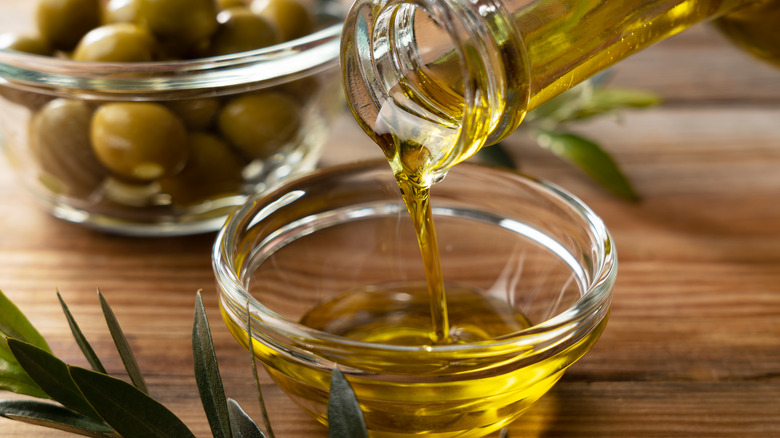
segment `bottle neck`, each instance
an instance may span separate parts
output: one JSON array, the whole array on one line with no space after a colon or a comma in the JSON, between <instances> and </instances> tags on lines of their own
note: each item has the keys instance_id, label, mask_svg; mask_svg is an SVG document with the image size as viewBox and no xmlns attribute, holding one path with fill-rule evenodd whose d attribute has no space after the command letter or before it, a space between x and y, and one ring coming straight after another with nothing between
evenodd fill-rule
<instances>
[{"instance_id":1,"label":"bottle neck","mask_svg":"<svg viewBox=\"0 0 780 438\"><path fill-rule=\"evenodd\" d=\"M513 132L528 111L639 50L702 21L717 17L762 0L444 0L357 0L348 14L342 37L342 73L348 102L359 124L382 148L397 174L418 174L424 185L443 176L449 167L469 157L485 144L495 143Z\"/></svg>"},{"instance_id":2,"label":"bottle neck","mask_svg":"<svg viewBox=\"0 0 780 438\"><path fill-rule=\"evenodd\" d=\"M701 22L722 16L758 1L754 0L635 0L607 1L589 0L585 1L541 0L525 6L522 0L508 0L514 11L515 24L527 46L531 81L530 90L529 111L634 53Z\"/></svg>"},{"instance_id":3,"label":"bottle neck","mask_svg":"<svg viewBox=\"0 0 780 438\"><path fill-rule=\"evenodd\" d=\"M405 173L421 179L420 184L429 184L442 177L451 166L471 156L490 139L509 134L519 123L527 107L529 78L524 46L508 12L499 0L425 0L412 2L403 0L357 0L348 14L342 38L342 72L347 99L359 124L384 151L396 174Z\"/></svg>"}]
</instances>

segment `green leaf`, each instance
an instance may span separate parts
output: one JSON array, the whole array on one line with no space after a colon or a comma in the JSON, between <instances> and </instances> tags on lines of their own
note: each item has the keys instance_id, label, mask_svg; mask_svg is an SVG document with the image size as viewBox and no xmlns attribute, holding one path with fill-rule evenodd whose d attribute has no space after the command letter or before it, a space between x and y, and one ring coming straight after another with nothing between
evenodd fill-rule
<instances>
[{"instance_id":1,"label":"green leaf","mask_svg":"<svg viewBox=\"0 0 780 438\"><path fill-rule=\"evenodd\" d=\"M82 395L79 389L70 377L67 365L62 361L50 353L32 344L12 338L8 338L8 344L15 357L24 370L49 396L69 409L93 418L99 418L98 414Z\"/></svg>"},{"instance_id":2,"label":"green leaf","mask_svg":"<svg viewBox=\"0 0 780 438\"><path fill-rule=\"evenodd\" d=\"M252 420L235 400L229 398L228 403L232 434L232 438L266 438L256 423Z\"/></svg>"},{"instance_id":3,"label":"green leaf","mask_svg":"<svg viewBox=\"0 0 780 438\"><path fill-rule=\"evenodd\" d=\"M368 436L363 415L353 390L351 386L343 374L338 368L334 368L331 375L330 394L328 404L328 412L329 434L329 438L367 438Z\"/></svg>"},{"instance_id":4,"label":"green leaf","mask_svg":"<svg viewBox=\"0 0 780 438\"><path fill-rule=\"evenodd\" d=\"M26 400L5 400L0 402L0 416L13 420L35 425L64 431L73 434L97 438L115 437L114 430L100 420L96 420L79 414L61 406L38 401Z\"/></svg>"},{"instance_id":5,"label":"green leaf","mask_svg":"<svg viewBox=\"0 0 780 438\"><path fill-rule=\"evenodd\" d=\"M477 158L486 164L501 167L512 169L515 169L515 165L514 160L500 142L493 145L481 148L477 153Z\"/></svg>"},{"instance_id":6,"label":"green leaf","mask_svg":"<svg viewBox=\"0 0 780 438\"><path fill-rule=\"evenodd\" d=\"M51 397L43 391L24 371L8 349L8 354L12 357L12 361L0 357L0 391L5 391L32 396L33 397L47 399ZM6 344L5 338L0 343Z\"/></svg>"},{"instance_id":7,"label":"green leaf","mask_svg":"<svg viewBox=\"0 0 780 438\"><path fill-rule=\"evenodd\" d=\"M618 196L628 200L634 201L638 200L638 196L628 180L611 157L597 144L585 138L575 134L541 130L537 134L536 140L540 146L549 150L556 155L570 162L582 170L598 183Z\"/></svg>"},{"instance_id":8,"label":"green leaf","mask_svg":"<svg viewBox=\"0 0 780 438\"><path fill-rule=\"evenodd\" d=\"M230 418L223 386L214 349L208 321L200 292L198 292L196 298L196 305L192 336L192 345L194 361L195 376L202 403L214 437L219 438L231 438Z\"/></svg>"},{"instance_id":9,"label":"green leaf","mask_svg":"<svg viewBox=\"0 0 780 438\"><path fill-rule=\"evenodd\" d=\"M103 419L122 436L133 437L181 438L194 437L194 435L179 418L164 406L136 387L122 380L84 368L71 366L69 369L71 377L89 402L93 405Z\"/></svg>"},{"instance_id":10,"label":"green leaf","mask_svg":"<svg viewBox=\"0 0 780 438\"><path fill-rule=\"evenodd\" d=\"M573 114L577 113L580 109L589 99L592 94L594 87L592 81L585 81L558 95L551 98L527 114L524 124L529 124L545 126L549 124L553 126L571 118Z\"/></svg>"},{"instance_id":11,"label":"green leaf","mask_svg":"<svg viewBox=\"0 0 780 438\"><path fill-rule=\"evenodd\" d=\"M50 352L51 350L45 340L13 302L0 290L0 390L8 391L19 394L23 394L39 398L50 398L47 394L31 379L18 362L9 348L6 338L10 337L30 343Z\"/></svg>"},{"instance_id":12,"label":"green leaf","mask_svg":"<svg viewBox=\"0 0 780 438\"><path fill-rule=\"evenodd\" d=\"M254 351L254 345L251 322L251 315L249 309L249 303L247 302L246 308L247 322L248 348L253 376L257 391L259 403L264 423L267 431L270 438L275 438L271 423L265 403L261 384L259 379L256 361Z\"/></svg>"},{"instance_id":13,"label":"green leaf","mask_svg":"<svg viewBox=\"0 0 780 438\"><path fill-rule=\"evenodd\" d=\"M118 352L130 379L137 388L145 393L149 393L145 381L129 344L113 312L100 291L98 291L98 295L104 316Z\"/></svg>"},{"instance_id":14,"label":"green leaf","mask_svg":"<svg viewBox=\"0 0 780 438\"><path fill-rule=\"evenodd\" d=\"M49 352L52 352L44 338L10 299L0 290L0 334L3 337L10 337L27 342Z\"/></svg>"},{"instance_id":15,"label":"green leaf","mask_svg":"<svg viewBox=\"0 0 780 438\"><path fill-rule=\"evenodd\" d=\"M644 108L656 105L661 102L661 98L656 94L641 90L627 89L610 87L608 88L596 88L588 100L584 103L580 109L572 114L571 119L583 119L610 112L623 108Z\"/></svg>"},{"instance_id":16,"label":"green leaf","mask_svg":"<svg viewBox=\"0 0 780 438\"><path fill-rule=\"evenodd\" d=\"M70 327L72 333L77 344L94 370L106 374L108 374L91 346L81 331L59 291L57 291L57 296Z\"/></svg>"}]
</instances>

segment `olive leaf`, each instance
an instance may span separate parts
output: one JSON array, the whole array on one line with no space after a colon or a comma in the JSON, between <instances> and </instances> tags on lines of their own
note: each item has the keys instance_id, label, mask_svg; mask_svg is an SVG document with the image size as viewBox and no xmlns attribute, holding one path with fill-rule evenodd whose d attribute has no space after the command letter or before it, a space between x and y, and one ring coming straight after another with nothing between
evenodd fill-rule
<instances>
[{"instance_id":1,"label":"olive leaf","mask_svg":"<svg viewBox=\"0 0 780 438\"><path fill-rule=\"evenodd\" d=\"M201 400L214 437L219 438L231 438L231 421L225 394L219 370L207 316L204 308L200 291L196 295L196 307L192 335L192 341L195 375Z\"/></svg>"},{"instance_id":2,"label":"olive leaf","mask_svg":"<svg viewBox=\"0 0 780 438\"><path fill-rule=\"evenodd\" d=\"M328 412L329 438L367 438L368 436L363 415L352 387L338 367L334 367L331 375L330 394L328 404Z\"/></svg>"},{"instance_id":3,"label":"olive leaf","mask_svg":"<svg viewBox=\"0 0 780 438\"><path fill-rule=\"evenodd\" d=\"M49 352L52 352L44 338L31 323L28 319L8 297L0 289L0 333L5 337L9 337L24 341L29 343Z\"/></svg>"},{"instance_id":4,"label":"olive leaf","mask_svg":"<svg viewBox=\"0 0 780 438\"><path fill-rule=\"evenodd\" d=\"M5 400L0 402L0 416L13 420L63 431L74 434L96 438L116 437L114 430L103 422L74 412L62 406L35 400Z\"/></svg>"},{"instance_id":5,"label":"olive leaf","mask_svg":"<svg viewBox=\"0 0 780 438\"><path fill-rule=\"evenodd\" d=\"M661 99L657 94L641 90L608 87L599 87L594 89L589 99L582 104L581 107L572 113L570 119L574 120L587 118L615 111L622 108L644 108L653 106L660 103Z\"/></svg>"},{"instance_id":6,"label":"olive leaf","mask_svg":"<svg viewBox=\"0 0 780 438\"><path fill-rule=\"evenodd\" d=\"M484 147L477 152L477 156L484 164L512 169L515 169L515 165L514 160L502 143L499 142L493 145Z\"/></svg>"},{"instance_id":7,"label":"olive leaf","mask_svg":"<svg viewBox=\"0 0 780 438\"><path fill-rule=\"evenodd\" d=\"M246 309L247 321L248 349L250 356L250 362L254 381L257 389L258 399L264 423L267 431L270 438L275 438L265 403L263 393L258 374L257 365L254 352L254 345L251 321L251 314L249 310L249 304L247 301Z\"/></svg>"},{"instance_id":8,"label":"olive leaf","mask_svg":"<svg viewBox=\"0 0 780 438\"><path fill-rule=\"evenodd\" d=\"M235 400L229 398L228 403L228 408L230 417L231 429L233 434L231 438L266 438L265 436L256 423L252 420Z\"/></svg>"},{"instance_id":9,"label":"olive leaf","mask_svg":"<svg viewBox=\"0 0 780 438\"><path fill-rule=\"evenodd\" d=\"M135 386L124 381L104 374L83 368L70 366L69 371L73 380L85 397L95 408L102 418L122 436L131 437L185 438L195 436L178 417L165 407Z\"/></svg>"},{"instance_id":10,"label":"olive leaf","mask_svg":"<svg viewBox=\"0 0 780 438\"><path fill-rule=\"evenodd\" d=\"M29 400L0 401L0 417L92 437L109 438L120 436L137 436L165 438L195 437L180 419L163 405L149 396L145 389L108 375L102 371L69 366L52 354L43 342L43 347L15 338L2 338L9 354L20 371L45 398L51 397L63 406ZM211 425L214 417L214 405L224 403L227 417L220 416L216 435L231 438L266 438L263 432L235 400L225 398L209 326L199 290L196 301L196 313L193 325L193 349L198 387ZM328 403L329 431L331 438L368 438L365 421L351 386L339 369L335 368L332 373L330 398ZM124 361L132 362L128 374L140 373L129 346L108 304L98 290L101 305L115 343ZM253 348L250 313L247 309L247 317L250 357L263 415L269 435L273 435L262 395ZM59 299L77 342L88 357L94 353L78 327L62 297L58 292ZM11 315L18 320L28 321L5 296L0 296L0 305L14 310L1 316ZM0 374L0 387L16 387L7 383L8 375ZM27 327L18 333L35 329L26 321ZM91 361L93 366L98 362L96 355ZM229 423L225 428L225 417Z\"/></svg>"},{"instance_id":11,"label":"olive leaf","mask_svg":"<svg viewBox=\"0 0 780 438\"><path fill-rule=\"evenodd\" d=\"M535 126L550 128L573 118L589 100L593 94L595 86L592 81L585 81L560 94L551 98L528 113L520 127L531 125Z\"/></svg>"},{"instance_id":12,"label":"olive leaf","mask_svg":"<svg viewBox=\"0 0 780 438\"><path fill-rule=\"evenodd\" d=\"M5 337L0 338L0 390L8 391L19 394L23 394L39 398L49 398L49 395L44 392L28 375L23 369L11 352Z\"/></svg>"},{"instance_id":13,"label":"olive leaf","mask_svg":"<svg viewBox=\"0 0 780 438\"><path fill-rule=\"evenodd\" d=\"M548 149L581 169L598 183L623 199L634 201L638 200L638 196L628 180L608 153L592 141L567 131L567 125L584 119L607 114L617 114L618 110L625 108L644 108L659 104L661 100L658 95L646 91L605 86L605 74L585 81L550 99L528 113L518 130L530 133L540 147ZM502 158L503 147L493 151L494 146L479 151L482 159L490 164L504 165L513 169L513 160Z\"/></svg>"},{"instance_id":14,"label":"olive leaf","mask_svg":"<svg viewBox=\"0 0 780 438\"><path fill-rule=\"evenodd\" d=\"M91 346L81 331L59 291L56 292L57 296L67 320L72 333L77 344L94 370L106 374L107 372Z\"/></svg>"},{"instance_id":15,"label":"olive leaf","mask_svg":"<svg viewBox=\"0 0 780 438\"><path fill-rule=\"evenodd\" d=\"M66 407L74 411L93 418L100 419L99 415L85 398L71 378L66 364L55 356L47 351L32 344L12 338L8 338L8 344L14 356L27 374L52 398Z\"/></svg>"},{"instance_id":16,"label":"olive leaf","mask_svg":"<svg viewBox=\"0 0 780 438\"><path fill-rule=\"evenodd\" d=\"M131 348L112 310L100 291L98 289L98 296L103 313L111 335L128 375L135 386L145 393L149 393L146 384Z\"/></svg>"},{"instance_id":17,"label":"olive leaf","mask_svg":"<svg viewBox=\"0 0 780 438\"><path fill-rule=\"evenodd\" d=\"M633 201L638 200L638 196L629 181L609 154L593 141L572 133L543 130L537 130L536 138L539 145L578 167L598 183L618 196L625 199Z\"/></svg>"},{"instance_id":18,"label":"olive leaf","mask_svg":"<svg viewBox=\"0 0 780 438\"><path fill-rule=\"evenodd\" d=\"M27 374L10 351L6 338L11 337L28 342L47 351L52 351L45 340L13 302L0 290L0 390L10 391L15 393L28 395L39 398L50 398Z\"/></svg>"}]
</instances>

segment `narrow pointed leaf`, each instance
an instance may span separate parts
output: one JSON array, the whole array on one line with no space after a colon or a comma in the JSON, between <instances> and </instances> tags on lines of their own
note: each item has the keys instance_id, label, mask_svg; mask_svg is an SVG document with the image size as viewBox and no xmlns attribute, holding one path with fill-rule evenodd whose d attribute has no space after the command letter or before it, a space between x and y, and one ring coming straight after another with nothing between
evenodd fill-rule
<instances>
[{"instance_id":1,"label":"narrow pointed leaf","mask_svg":"<svg viewBox=\"0 0 780 438\"><path fill-rule=\"evenodd\" d=\"M235 400L229 398L228 403L232 434L232 438L266 438L256 423L252 420Z\"/></svg>"},{"instance_id":2,"label":"narrow pointed leaf","mask_svg":"<svg viewBox=\"0 0 780 438\"><path fill-rule=\"evenodd\" d=\"M27 395L38 398L50 398L28 375L21 366L10 351L10 350L4 337L0 341L0 391L7 391L19 394ZM6 354L9 358L5 358Z\"/></svg>"},{"instance_id":3,"label":"narrow pointed leaf","mask_svg":"<svg viewBox=\"0 0 780 438\"><path fill-rule=\"evenodd\" d=\"M73 434L97 438L115 437L113 429L101 421L81 415L59 405L37 401L27 400L5 400L0 402L0 416L13 420L35 425L64 431Z\"/></svg>"},{"instance_id":4,"label":"narrow pointed leaf","mask_svg":"<svg viewBox=\"0 0 780 438\"><path fill-rule=\"evenodd\" d=\"M67 364L48 352L36 346L23 341L9 338L7 343L16 358L24 370L49 396L69 409L93 418L99 418L99 416L85 398L70 377Z\"/></svg>"},{"instance_id":5,"label":"narrow pointed leaf","mask_svg":"<svg viewBox=\"0 0 780 438\"><path fill-rule=\"evenodd\" d=\"M196 305L192 336L192 341L195 375L202 403L214 438L231 438L230 418L227 403L215 353L207 316L203 304L200 292L198 292L196 298Z\"/></svg>"},{"instance_id":6,"label":"narrow pointed leaf","mask_svg":"<svg viewBox=\"0 0 780 438\"><path fill-rule=\"evenodd\" d=\"M103 313L114 342L128 375L135 386L145 393L149 393L145 381L129 344L112 310L99 290L98 295Z\"/></svg>"},{"instance_id":7,"label":"narrow pointed leaf","mask_svg":"<svg viewBox=\"0 0 780 438\"><path fill-rule=\"evenodd\" d=\"M44 338L11 300L0 290L0 337L10 337L27 342L40 348L51 353L51 350Z\"/></svg>"},{"instance_id":8,"label":"narrow pointed leaf","mask_svg":"<svg viewBox=\"0 0 780 438\"><path fill-rule=\"evenodd\" d=\"M503 146L500 142L491 146L481 148L478 152L476 157L486 164L501 167L512 169L516 168L514 161L512 157Z\"/></svg>"},{"instance_id":9,"label":"narrow pointed leaf","mask_svg":"<svg viewBox=\"0 0 780 438\"><path fill-rule=\"evenodd\" d=\"M353 390L351 386L343 374L337 367L332 370L328 410L329 438L367 438L368 436L363 415Z\"/></svg>"},{"instance_id":10,"label":"narrow pointed leaf","mask_svg":"<svg viewBox=\"0 0 780 438\"><path fill-rule=\"evenodd\" d=\"M583 137L571 133L548 131L539 131L537 138L538 144L578 167L599 184L618 196L627 200L634 201L638 200L638 196L628 180L608 153L595 143Z\"/></svg>"},{"instance_id":11,"label":"narrow pointed leaf","mask_svg":"<svg viewBox=\"0 0 780 438\"><path fill-rule=\"evenodd\" d=\"M83 334L58 290L57 292L57 296L70 327L72 333L77 344L94 370L106 374L108 374L91 346Z\"/></svg>"},{"instance_id":12,"label":"narrow pointed leaf","mask_svg":"<svg viewBox=\"0 0 780 438\"><path fill-rule=\"evenodd\" d=\"M606 113L615 111L622 108L645 108L659 104L661 100L657 94L641 90L627 89L610 87L608 88L596 88L590 98L572 117L572 119L583 119Z\"/></svg>"},{"instance_id":13,"label":"narrow pointed leaf","mask_svg":"<svg viewBox=\"0 0 780 438\"><path fill-rule=\"evenodd\" d=\"M254 353L254 346L251 322L251 315L249 309L249 303L247 302L246 310L247 320L248 349L249 351L251 367L255 384L257 389L258 399L264 423L267 431L270 438L275 438L268 413L265 403L261 384L259 379L257 365Z\"/></svg>"},{"instance_id":14,"label":"narrow pointed leaf","mask_svg":"<svg viewBox=\"0 0 780 438\"><path fill-rule=\"evenodd\" d=\"M572 115L578 112L583 104L591 94L594 88L593 82L585 81L550 99L527 114L524 123L531 123L535 124L542 123L549 123L556 124L572 118Z\"/></svg>"},{"instance_id":15,"label":"narrow pointed leaf","mask_svg":"<svg viewBox=\"0 0 780 438\"><path fill-rule=\"evenodd\" d=\"M39 398L50 398L29 376L15 358L8 345L6 338L11 337L28 342L48 351L51 351L43 338L25 316L9 298L0 291L0 390L10 391L15 393L28 395Z\"/></svg>"},{"instance_id":16,"label":"narrow pointed leaf","mask_svg":"<svg viewBox=\"0 0 780 438\"><path fill-rule=\"evenodd\" d=\"M70 366L69 371L74 381L86 398L95 408L103 419L122 436L129 437L182 438L194 437L194 435L179 418L164 406L136 387L122 380L84 368Z\"/></svg>"}]
</instances>

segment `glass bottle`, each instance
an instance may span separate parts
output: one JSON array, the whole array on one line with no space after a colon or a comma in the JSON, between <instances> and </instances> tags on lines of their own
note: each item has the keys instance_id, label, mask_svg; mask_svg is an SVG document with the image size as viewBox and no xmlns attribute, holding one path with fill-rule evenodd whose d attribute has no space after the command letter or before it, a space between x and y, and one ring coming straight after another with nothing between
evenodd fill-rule
<instances>
[{"instance_id":1,"label":"glass bottle","mask_svg":"<svg viewBox=\"0 0 780 438\"><path fill-rule=\"evenodd\" d=\"M419 184L428 186L445 175L448 168L474 154L482 145L495 143L514 131L528 111L637 51L700 22L713 19L727 35L759 56L777 62L780 57L780 0L356 0L348 15L342 36L342 74L348 101L359 124L384 151L396 175L414 175Z\"/></svg>"}]
</instances>

